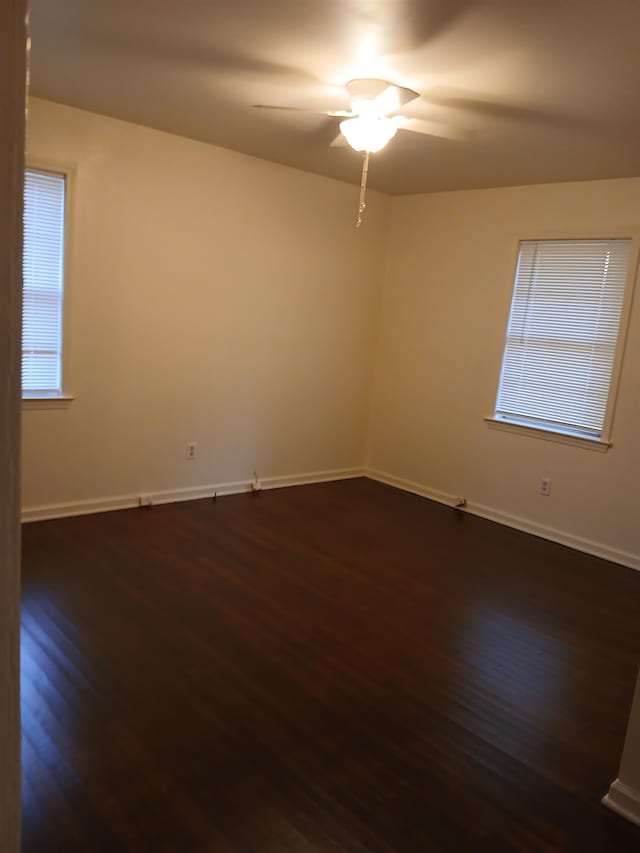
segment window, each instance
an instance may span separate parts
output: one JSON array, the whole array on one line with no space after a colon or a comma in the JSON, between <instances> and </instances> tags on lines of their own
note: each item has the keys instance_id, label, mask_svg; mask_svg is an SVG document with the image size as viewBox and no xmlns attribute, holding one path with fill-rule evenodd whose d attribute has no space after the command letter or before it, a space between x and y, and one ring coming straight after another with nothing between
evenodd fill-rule
<instances>
[{"instance_id":1,"label":"window","mask_svg":"<svg viewBox=\"0 0 640 853\"><path fill-rule=\"evenodd\" d=\"M53 397L62 395L62 345L64 269L65 195L65 179L63 175L40 171L27 170L25 174L24 216L23 299L22 358L22 391L24 397Z\"/></svg>"},{"instance_id":2,"label":"window","mask_svg":"<svg viewBox=\"0 0 640 853\"><path fill-rule=\"evenodd\" d=\"M536 428L592 441L606 441L612 388L631 253L631 239L599 239L595 240L553 240L521 242L494 419L506 423Z\"/></svg>"}]
</instances>

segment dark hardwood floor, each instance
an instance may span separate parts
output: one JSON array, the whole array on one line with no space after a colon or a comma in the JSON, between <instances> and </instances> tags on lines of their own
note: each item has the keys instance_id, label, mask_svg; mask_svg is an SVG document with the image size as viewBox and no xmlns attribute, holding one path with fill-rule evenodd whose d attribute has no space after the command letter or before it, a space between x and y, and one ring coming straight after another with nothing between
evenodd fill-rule
<instances>
[{"instance_id":1,"label":"dark hardwood floor","mask_svg":"<svg viewBox=\"0 0 640 853\"><path fill-rule=\"evenodd\" d=\"M31 853L90 851L227 851L287 853L314 851L640 851L640 831L598 804L617 771L640 654L640 574L363 479L241 496L31 524L24 527L23 610L23 682L24 852Z\"/></svg>"}]
</instances>

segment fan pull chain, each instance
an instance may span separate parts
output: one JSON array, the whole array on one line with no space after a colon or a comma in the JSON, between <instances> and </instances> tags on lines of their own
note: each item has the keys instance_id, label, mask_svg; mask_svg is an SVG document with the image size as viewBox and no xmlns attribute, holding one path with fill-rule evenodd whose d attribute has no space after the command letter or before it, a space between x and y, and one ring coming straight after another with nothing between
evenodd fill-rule
<instances>
[{"instance_id":1,"label":"fan pull chain","mask_svg":"<svg viewBox=\"0 0 640 853\"><path fill-rule=\"evenodd\" d=\"M359 206L356 227L360 229L363 213L366 207L366 200L365 202L370 151L365 151L363 155L363 163L360 193Z\"/></svg>"}]
</instances>

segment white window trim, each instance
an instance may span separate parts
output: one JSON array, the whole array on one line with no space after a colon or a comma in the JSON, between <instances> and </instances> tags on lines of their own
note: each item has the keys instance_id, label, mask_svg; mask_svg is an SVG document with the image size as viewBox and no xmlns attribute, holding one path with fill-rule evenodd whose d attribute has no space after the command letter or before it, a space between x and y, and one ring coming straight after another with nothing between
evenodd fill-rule
<instances>
[{"instance_id":1,"label":"white window trim","mask_svg":"<svg viewBox=\"0 0 640 853\"><path fill-rule=\"evenodd\" d=\"M484 418L489 427L511 433L561 443L599 452L605 452L613 446L612 442L603 439L582 437L550 428L546 429L540 426L526 425L492 416Z\"/></svg>"},{"instance_id":2,"label":"white window trim","mask_svg":"<svg viewBox=\"0 0 640 853\"><path fill-rule=\"evenodd\" d=\"M497 381L494 386L490 408L493 413L483 419L490 428L521 435L575 446L580 448L605 452L614 446L611 437L625 350L638 271L640 239L640 230L636 227L600 229L550 232L527 232L526 236L521 235L513 236L510 256L509 277L505 286L505 314L503 320L503 330L508 329L517 266L521 242L532 240L594 240L627 239L631 241L628 269L614 362L610 383L606 414L600 438L585 438L558 429L522 424L495 416L496 391L500 382L504 352L503 340L498 354Z\"/></svg>"},{"instance_id":3,"label":"white window trim","mask_svg":"<svg viewBox=\"0 0 640 853\"><path fill-rule=\"evenodd\" d=\"M74 400L73 396L61 394L54 394L47 396L40 394L35 395L26 393L22 397L22 409L24 410L67 409Z\"/></svg>"},{"instance_id":4,"label":"white window trim","mask_svg":"<svg viewBox=\"0 0 640 853\"><path fill-rule=\"evenodd\" d=\"M74 223L76 169L75 165L68 162L30 156L25 162L24 171L34 171L54 174L65 178L64 243L64 275L62 301L61 391L57 393L29 392L22 392L22 410L67 409L74 400L74 395L68 392L68 359L66 354L69 349L69 334L71 326L69 320L71 301L70 296L72 243L73 245Z\"/></svg>"}]
</instances>

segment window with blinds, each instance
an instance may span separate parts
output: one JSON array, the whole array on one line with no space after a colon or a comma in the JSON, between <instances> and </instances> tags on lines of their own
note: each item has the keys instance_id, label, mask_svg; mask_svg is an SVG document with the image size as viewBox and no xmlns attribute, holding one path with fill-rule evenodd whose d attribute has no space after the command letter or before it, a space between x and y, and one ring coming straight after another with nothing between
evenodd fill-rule
<instances>
[{"instance_id":1,"label":"window with blinds","mask_svg":"<svg viewBox=\"0 0 640 853\"><path fill-rule=\"evenodd\" d=\"M521 241L495 414L496 419L591 439L601 439L605 425L631 252L631 239Z\"/></svg>"},{"instance_id":2,"label":"window with blinds","mask_svg":"<svg viewBox=\"0 0 640 853\"><path fill-rule=\"evenodd\" d=\"M28 170L25 174L24 203L23 307L22 350L22 395L56 395L62 392L62 316L64 276L65 176L57 174Z\"/></svg>"}]
</instances>

